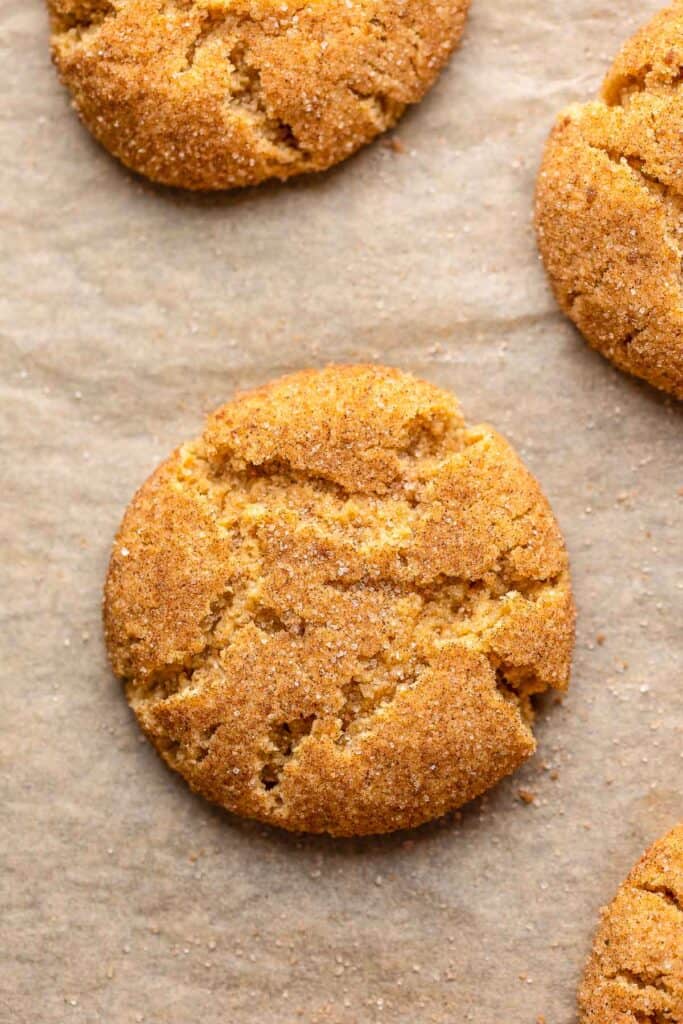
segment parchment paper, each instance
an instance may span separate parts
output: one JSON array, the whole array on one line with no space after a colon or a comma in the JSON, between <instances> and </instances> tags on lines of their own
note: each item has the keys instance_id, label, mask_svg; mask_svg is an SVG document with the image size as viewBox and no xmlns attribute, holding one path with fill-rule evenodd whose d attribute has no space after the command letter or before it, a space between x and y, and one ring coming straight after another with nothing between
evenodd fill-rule
<instances>
[{"instance_id":1,"label":"parchment paper","mask_svg":"<svg viewBox=\"0 0 683 1024\"><path fill-rule=\"evenodd\" d=\"M471 1022L482 1024L571 1024L575 991L600 908L647 844L683 816L683 690L681 674L683 424L681 407L618 372L586 346L555 308L538 261L530 224L532 189L543 139L559 107L593 93L619 43L658 6L654 0L474 0L465 43L432 93L396 130L403 153L378 143L326 176L206 199L153 188L120 169L81 129L48 63L46 16L38 0L3 0L0 4L2 203L2 576L0 1018L3 1024L337 1024ZM173 446L199 431L204 413L242 388L304 366L370 358L409 369L457 392L471 421L490 420L514 442L543 484L569 540L580 616L573 685L563 705L546 702L538 723L539 753L531 764L464 813L415 832L358 842L300 838L239 821L194 797L145 743L106 664L100 632L100 594L112 536L132 492Z\"/></svg>"}]
</instances>

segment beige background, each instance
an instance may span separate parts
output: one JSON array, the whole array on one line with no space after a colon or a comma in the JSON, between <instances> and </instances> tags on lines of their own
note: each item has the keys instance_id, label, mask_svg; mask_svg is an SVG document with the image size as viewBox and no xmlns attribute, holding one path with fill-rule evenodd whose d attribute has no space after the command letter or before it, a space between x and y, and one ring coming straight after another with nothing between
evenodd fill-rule
<instances>
[{"instance_id":1,"label":"beige background","mask_svg":"<svg viewBox=\"0 0 683 1024\"><path fill-rule=\"evenodd\" d=\"M201 199L150 187L119 168L81 130L48 63L46 17L38 0L0 0L2 203L1 369L4 680L0 692L0 1019L3 1024L153 1024L475 1023L483 1024L571 1024L575 989L598 912L643 847L683 815L683 691L681 675L683 423L681 407L617 372L585 346L556 310L538 264L530 224L531 193L542 140L559 106L592 93L618 43L658 4L646 0L475 0L464 47L427 100L400 123L401 154L378 143L333 172L314 180ZM410 834L355 842L297 838L236 820L193 797L145 744L107 667L100 635L100 594L111 538L131 493L173 445L198 431L205 412L240 388L306 365L361 358L397 364L457 391L471 420L489 419L512 439L543 483L569 539L580 616L573 687L563 706L546 705L538 724L539 754L526 769L461 815ZM519 801L520 786L536 793L535 807Z\"/></svg>"}]
</instances>

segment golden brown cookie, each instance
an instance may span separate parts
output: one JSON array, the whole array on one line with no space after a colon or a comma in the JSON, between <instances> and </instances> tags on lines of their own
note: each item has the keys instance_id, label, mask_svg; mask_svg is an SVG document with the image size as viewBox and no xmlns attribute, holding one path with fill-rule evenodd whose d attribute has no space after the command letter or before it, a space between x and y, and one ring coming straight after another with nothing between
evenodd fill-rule
<instances>
[{"instance_id":1,"label":"golden brown cookie","mask_svg":"<svg viewBox=\"0 0 683 1024\"><path fill-rule=\"evenodd\" d=\"M547 145L537 187L536 220L540 248L557 300L592 345L621 368L683 399L683 139L683 2L678 2L658 15L626 44L607 75L599 101L570 107L560 115Z\"/></svg>"},{"instance_id":2,"label":"golden brown cookie","mask_svg":"<svg viewBox=\"0 0 683 1024\"><path fill-rule=\"evenodd\" d=\"M683 1024L683 823L652 847L636 866L610 906L604 912L580 993L581 1024Z\"/></svg>"},{"instance_id":3,"label":"golden brown cookie","mask_svg":"<svg viewBox=\"0 0 683 1024\"><path fill-rule=\"evenodd\" d=\"M554 517L536 482L507 443L488 426L467 427L450 394L396 370L353 365L299 373L235 398L211 416L202 437L176 450L133 499L115 543L105 591L105 624L109 655L143 729L164 757L197 791L234 812L296 830L350 834L378 833L420 824L468 801L512 771L533 752L531 695L568 685L574 616L565 548Z\"/></svg>"},{"instance_id":4,"label":"golden brown cookie","mask_svg":"<svg viewBox=\"0 0 683 1024\"><path fill-rule=\"evenodd\" d=\"M407 105L419 101L435 80L463 32L469 0L235 0L50 0L53 55L61 77L72 93L80 115L95 137L126 165L157 182L192 189L225 189L327 168L344 159L396 122Z\"/></svg>"}]
</instances>

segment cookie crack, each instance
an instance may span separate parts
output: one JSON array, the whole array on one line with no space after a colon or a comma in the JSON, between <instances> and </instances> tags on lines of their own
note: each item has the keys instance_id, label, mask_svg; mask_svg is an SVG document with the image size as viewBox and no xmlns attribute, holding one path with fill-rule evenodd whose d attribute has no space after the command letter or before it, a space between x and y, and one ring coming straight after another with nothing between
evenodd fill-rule
<instances>
[{"instance_id":1,"label":"cookie crack","mask_svg":"<svg viewBox=\"0 0 683 1024\"><path fill-rule=\"evenodd\" d=\"M635 971L627 969L619 969L604 976L610 980L622 982L628 986L642 992L652 991L669 996L673 994L670 988L666 983L664 975L658 975L651 978L641 971Z\"/></svg>"},{"instance_id":2,"label":"cookie crack","mask_svg":"<svg viewBox=\"0 0 683 1024\"><path fill-rule=\"evenodd\" d=\"M343 697L343 702L336 716L339 724L339 732L334 742L340 746L346 746L368 732L372 724L382 712L391 707L400 694L418 686L421 676L429 667L429 663L423 660L407 672L399 671L393 679L389 676L378 680L364 679L358 670L347 683L341 686L340 691Z\"/></svg>"},{"instance_id":3,"label":"cookie crack","mask_svg":"<svg viewBox=\"0 0 683 1024\"><path fill-rule=\"evenodd\" d=\"M322 474L315 474L305 470L296 469L290 461L283 458L273 458L260 463L248 462L243 469L230 469L230 475L247 484L263 480L277 480L281 478L284 486L305 483L313 486L316 490L336 496L341 500L346 500L363 493L350 490L329 477ZM222 466L213 472L218 480L226 469Z\"/></svg>"},{"instance_id":4,"label":"cookie crack","mask_svg":"<svg viewBox=\"0 0 683 1024\"><path fill-rule=\"evenodd\" d=\"M683 250L675 236L683 227L683 197L672 188L663 183L654 175L644 170L644 160L636 155L627 155L606 145L602 146L586 142L587 147L596 153L602 153L615 168L628 168L646 191L658 201L664 214L665 224L664 240L677 255L679 262L677 279L679 294L679 301L683 306Z\"/></svg>"},{"instance_id":5,"label":"cookie crack","mask_svg":"<svg viewBox=\"0 0 683 1024\"><path fill-rule=\"evenodd\" d=\"M550 688L550 684L541 678L533 666L517 666L501 658L489 651L483 652L495 674L495 686L501 696L516 707L523 722L528 726L532 725L535 713L533 698Z\"/></svg>"},{"instance_id":6,"label":"cookie crack","mask_svg":"<svg viewBox=\"0 0 683 1024\"><path fill-rule=\"evenodd\" d=\"M211 755L214 738L224 727L224 722L218 721L196 733L189 741L182 741L178 738L167 733L155 736L155 741L167 762L176 769L180 769L183 764L190 761L199 766Z\"/></svg>"},{"instance_id":7,"label":"cookie crack","mask_svg":"<svg viewBox=\"0 0 683 1024\"><path fill-rule=\"evenodd\" d=\"M227 57L231 71L231 85L225 100L227 107L235 111L241 111L258 130L263 139L279 149L283 155L305 161L310 160L310 153L300 142L292 125L272 112L265 97L260 68L251 58L247 45L241 40L234 41L234 37L244 23L260 24L248 11L237 14L227 6L223 9L208 11L202 25L189 44L185 56L185 72L191 71L195 65L200 51L210 39L225 30L229 30L232 41Z\"/></svg>"},{"instance_id":8,"label":"cookie crack","mask_svg":"<svg viewBox=\"0 0 683 1024\"><path fill-rule=\"evenodd\" d=\"M421 601L423 611L441 606L444 602L444 592L449 588L462 588L462 593L450 603L449 611L454 618L459 613L470 608L477 599L485 601L502 601L515 594L534 604L549 591L557 588L563 580L566 570L562 569L556 573L543 579L533 577L511 578L503 571L488 569L477 579L442 574L427 583L421 584L415 580L402 580L378 575L332 577L323 584L341 593L363 592L369 590L385 592L394 599L415 597ZM475 619L471 616L461 621L460 625L466 625ZM499 552L499 560L508 557L509 551ZM489 582L485 578L492 575L493 579Z\"/></svg>"},{"instance_id":9,"label":"cookie crack","mask_svg":"<svg viewBox=\"0 0 683 1024\"><path fill-rule=\"evenodd\" d=\"M603 98L606 105L610 107L626 107L631 97L635 94L647 91L647 79L652 70L652 65L648 63L640 68L636 74L622 75L607 89L603 88Z\"/></svg>"},{"instance_id":10,"label":"cookie crack","mask_svg":"<svg viewBox=\"0 0 683 1024\"><path fill-rule=\"evenodd\" d=\"M193 38L187 48L185 56L186 64L186 71L194 67L196 57L198 52L211 36L215 34L225 23L225 17L220 15L216 15L215 12L208 12L204 25Z\"/></svg>"},{"instance_id":11,"label":"cookie crack","mask_svg":"<svg viewBox=\"0 0 683 1024\"><path fill-rule=\"evenodd\" d=\"M70 12L53 12L53 31L58 34L72 32L79 41L88 33L98 29L108 20L113 20L118 13L113 0L77 0Z\"/></svg>"},{"instance_id":12,"label":"cookie crack","mask_svg":"<svg viewBox=\"0 0 683 1024\"><path fill-rule=\"evenodd\" d=\"M680 228L683 217L683 197L672 187L662 182L654 175L645 170L645 163L642 158L635 156L624 156L622 158L639 178L646 189L654 196L660 199L664 209L668 227L667 240L677 253L679 259L683 260L683 254L680 245L670 232L677 232Z\"/></svg>"},{"instance_id":13,"label":"cookie crack","mask_svg":"<svg viewBox=\"0 0 683 1024\"><path fill-rule=\"evenodd\" d=\"M356 98L360 105L367 110L373 122L380 130L384 130L393 124L398 119L405 108L405 104L394 99L384 90L376 90L364 91L352 86L347 86L348 92Z\"/></svg>"},{"instance_id":14,"label":"cookie crack","mask_svg":"<svg viewBox=\"0 0 683 1024\"><path fill-rule=\"evenodd\" d=\"M219 665L219 659L227 653L246 628L252 627L267 635L285 631L293 631L293 627L288 627L274 609L256 599L244 601L244 622L236 625L228 642L217 641L217 634L224 617L237 602L237 584L233 583L211 603L211 610L204 627L205 644L202 648L182 661L164 665L142 677L132 677L124 680L129 699L134 706L163 702L187 691L197 685L196 675L211 665L212 661ZM301 636L306 625L299 624L296 631ZM196 692L201 693L204 688L201 684Z\"/></svg>"},{"instance_id":15,"label":"cookie crack","mask_svg":"<svg viewBox=\"0 0 683 1024\"><path fill-rule=\"evenodd\" d=\"M234 599L234 586L229 586L216 598L211 602L210 612L203 626L205 641L203 648L180 661L163 665L144 676L136 676L124 680L129 699L133 705L145 703L155 703L166 700L192 686L195 674L206 666L212 654L219 654L221 649L214 643L215 635L222 617L229 609Z\"/></svg>"},{"instance_id":16,"label":"cookie crack","mask_svg":"<svg viewBox=\"0 0 683 1024\"><path fill-rule=\"evenodd\" d=\"M400 471L392 482L377 491L350 487L341 483L329 474L296 467L290 459L280 456L257 462L240 459L232 449L222 452L212 461L207 461L207 474L212 482L219 482L227 474L246 484L265 479L281 480L283 485L308 484L320 491L333 495L344 501L359 497L381 500L398 494L411 504L418 505L421 499L415 488L420 482L418 468L428 463L434 468L441 463L458 456L467 448L478 444L480 439L465 437L465 428L456 423L439 421L440 429L423 416L418 415L407 425L406 438L394 446L387 446L398 458L407 460L408 466L400 465ZM410 465L414 471L409 473ZM230 463L235 459L236 465Z\"/></svg>"},{"instance_id":17,"label":"cookie crack","mask_svg":"<svg viewBox=\"0 0 683 1024\"><path fill-rule=\"evenodd\" d=\"M202 731L197 738L197 748L194 759L196 764L201 764L211 753L212 742L217 733L225 726L220 720Z\"/></svg>"},{"instance_id":18,"label":"cookie crack","mask_svg":"<svg viewBox=\"0 0 683 1024\"><path fill-rule=\"evenodd\" d=\"M256 122L265 138L279 149L287 152L290 156L305 160L310 159L310 154L300 142L291 124L273 114L269 107L264 93L260 68L251 60L248 49L243 42L238 42L230 49L229 58L235 80L235 86L227 98L228 107L239 109Z\"/></svg>"},{"instance_id":19,"label":"cookie crack","mask_svg":"<svg viewBox=\"0 0 683 1024\"><path fill-rule=\"evenodd\" d=\"M336 746L347 747L370 731L373 722L394 703L399 694L418 685L422 673L429 668L428 662L421 662L407 672L400 671L393 677L382 674L387 665L381 657L360 659L353 676L338 688L341 703L333 715L323 717L314 714L271 725L265 745L264 758L259 773L259 779L262 789L276 805L282 806L285 801L279 790L285 771L298 757L303 742L312 734L317 723L326 719L336 721L337 733L333 740ZM379 678L372 678L379 669Z\"/></svg>"},{"instance_id":20,"label":"cookie crack","mask_svg":"<svg viewBox=\"0 0 683 1024\"><path fill-rule=\"evenodd\" d=\"M672 887L666 885L652 884L646 883L638 887L641 892L650 894L659 897L681 914L683 914L683 901L673 889Z\"/></svg>"},{"instance_id":21,"label":"cookie crack","mask_svg":"<svg viewBox=\"0 0 683 1024\"><path fill-rule=\"evenodd\" d=\"M279 790L285 770L295 757L301 744L311 733L318 719L316 715L308 715L272 725L269 732L265 746L265 758L259 772L259 778L263 791L268 794L275 804L283 804L283 799Z\"/></svg>"},{"instance_id":22,"label":"cookie crack","mask_svg":"<svg viewBox=\"0 0 683 1024\"><path fill-rule=\"evenodd\" d=\"M649 78L653 71L652 63L646 63L635 74L621 75L614 82L602 90L602 99L608 107L618 107L627 108L634 95L651 92ZM664 86L674 91L683 80L683 66L679 65L675 66L671 65L671 76L666 78L657 77L656 86Z\"/></svg>"}]
</instances>

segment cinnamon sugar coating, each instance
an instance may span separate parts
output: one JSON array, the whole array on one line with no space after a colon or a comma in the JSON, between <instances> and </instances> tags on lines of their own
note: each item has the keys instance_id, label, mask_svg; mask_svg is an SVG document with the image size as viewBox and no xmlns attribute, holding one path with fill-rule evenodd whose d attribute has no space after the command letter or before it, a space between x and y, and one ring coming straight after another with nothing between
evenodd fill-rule
<instances>
[{"instance_id":1,"label":"cinnamon sugar coating","mask_svg":"<svg viewBox=\"0 0 683 1024\"><path fill-rule=\"evenodd\" d=\"M681 1024L683 1020L683 823L660 840L643 856L619 891L614 901L604 912L580 993L581 1024Z\"/></svg>"},{"instance_id":2,"label":"cinnamon sugar coating","mask_svg":"<svg viewBox=\"0 0 683 1024\"><path fill-rule=\"evenodd\" d=\"M395 123L407 105L419 101L434 81L462 34L470 0L287 0L48 0L52 22L52 53L61 77L72 93L77 111L96 138L127 166L158 182L190 189L225 189L327 168L345 158Z\"/></svg>"},{"instance_id":3,"label":"cinnamon sugar coating","mask_svg":"<svg viewBox=\"0 0 683 1024\"><path fill-rule=\"evenodd\" d=\"M507 443L488 426L467 427L450 394L395 370L358 365L298 373L236 398L211 416L202 437L178 449L137 492L116 539L105 589L105 628L110 659L143 729L167 762L204 796L239 814L293 829L342 835L377 833L417 825L474 798L520 765L533 751L531 696L552 687L562 690L568 684L574 616L565 548L553 515L536 482Z\"/></svg>"},{"instance_id":4,"label":"cinnamon sugar coating","mask_svg":"<svg viewBox=\"0 0 683 1024\"><path fill-rule=\"evenodd\" d=\"M678 1L655 17L623 47L608 74L598 101L571 106L561 114L548 141L538 182L536 212L539 247L557 300L591 344L619 367L683 399L683 125L683 2Z\"/></svg>"}]
</instances>

